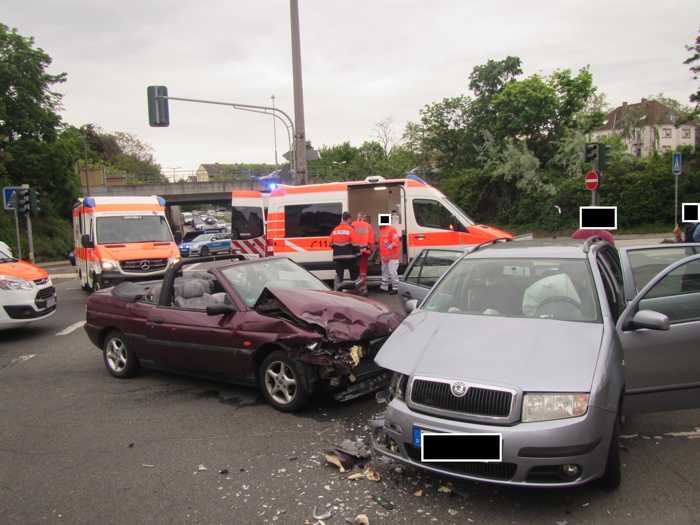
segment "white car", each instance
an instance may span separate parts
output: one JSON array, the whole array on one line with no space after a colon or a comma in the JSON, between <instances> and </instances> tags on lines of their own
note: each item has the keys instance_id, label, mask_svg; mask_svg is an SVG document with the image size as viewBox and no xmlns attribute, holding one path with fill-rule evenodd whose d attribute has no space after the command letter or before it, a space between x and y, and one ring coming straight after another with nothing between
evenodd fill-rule
<instances>
[{"instance_id":1,"label":"white car","mask_svg":"<svg viewBox=\"0 0 700 525\"><path fill-rule=\"evenodd\" d=\"M50 317L55 312L57 304L56 292L48 273L43 269L27 262L15 259L4 249L0 248L0 330L15 328Z\"/></svg>"}]
</instances>

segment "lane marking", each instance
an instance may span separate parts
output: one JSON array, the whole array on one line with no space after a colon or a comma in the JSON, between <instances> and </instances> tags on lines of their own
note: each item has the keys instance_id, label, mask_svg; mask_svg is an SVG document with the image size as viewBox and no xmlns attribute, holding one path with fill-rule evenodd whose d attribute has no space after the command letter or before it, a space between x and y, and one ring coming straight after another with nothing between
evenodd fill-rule
<instances>
[{"instance_id":1,"label":"lane marking","mask_svg":"<svg viewBox=\"0 0 700 525\"><path fill-rule=\"evenodd\" d=\"M62 336L67 335L82 327L87 323L84 319L83 321L79 321L70 325L64 329L56 333L55 336Z\"/></svg>"},{"instance_id":2,"label":"lane marking","mask_svg":"<svg viewBox=\"0 0 700 525\"><path fill-rule=\"evenodd\" d=\"M7 368L15 364L25 362L31 359L37 355L35 354L28 354L24 355L20 355L19 357L13 359L8 363L4 365L0 365L0 370Z\"/></svg>"}]
</instances>

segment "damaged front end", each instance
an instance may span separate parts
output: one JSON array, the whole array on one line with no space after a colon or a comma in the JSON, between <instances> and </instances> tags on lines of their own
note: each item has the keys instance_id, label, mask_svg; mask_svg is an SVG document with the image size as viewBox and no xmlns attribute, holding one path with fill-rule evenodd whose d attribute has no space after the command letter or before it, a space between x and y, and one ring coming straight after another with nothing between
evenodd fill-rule
<instances>
[{"instance_id":1,"label":"damaged front end","mask_svg":"<svg viewBox=\"0 0 700 525\"><path fill-rule=\"evenodd\" d=\"M388 384L391 374L374 362L374 358L385 341L402 320L401 315L374 301L340 293L311 290L265 289L256 303L255 309L258 313L285 321L298 328L297 332L279 336L279 341L285 344L291 357L311 366L315 373L318 384L333 391L333 398L339 401L347 401L382 389Z\"/></svg>"}]
</instances>

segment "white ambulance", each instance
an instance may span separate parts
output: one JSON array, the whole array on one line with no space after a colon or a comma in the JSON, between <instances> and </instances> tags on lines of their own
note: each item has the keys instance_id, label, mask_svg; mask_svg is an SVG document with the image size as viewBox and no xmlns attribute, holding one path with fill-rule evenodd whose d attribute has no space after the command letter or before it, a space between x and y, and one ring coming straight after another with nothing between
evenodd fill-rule
<instances>
[{"instance_id":1,"label":"white ambulance","mask_svg":"<svg viewBox=\"0 0 700 525\"><path fill-rule=\"evenodd\" d=\"M74 252L80 280L85 289L94 290L126 280L140 280L160 278L170 266L179 261L180 255L165 214L165 200L157 196L120 196L116 197L88 197L79 200L73 208Z\"/></svg>"},{"instance_id":2,"label":"white ambulance","mask_svg":"<svg viewBox=\"0 0 700 525\"><path fill-rule=\"evenodd\" d=\"M251 256L283 255L292 259L317 275L320 279L332 279L334 275L329 236L334 227L340 223L342 213L347 210L355 217L360 212L369 213L378 239L378 214L392 213L394 225L402 236L403 248L402 267L426 248L439 248L478 244L494 238L512 238L512 234L496 228L475 223L457 206L451 202L438 190L416 176L400 179L385 179L374 175L362 181L339 182L294 186L280 185L268 194L252 191L232 192L232 240L234 247ZM375 255L370 262L369 276L381 274L379 260Z\"/></svg>"}]
</instances>

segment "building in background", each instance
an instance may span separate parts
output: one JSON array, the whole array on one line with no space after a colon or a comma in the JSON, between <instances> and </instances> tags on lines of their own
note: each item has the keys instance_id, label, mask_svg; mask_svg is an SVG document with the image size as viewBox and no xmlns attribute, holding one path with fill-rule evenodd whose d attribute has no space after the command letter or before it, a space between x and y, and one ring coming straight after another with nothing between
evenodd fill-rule
<instances>
[{"instance_id":1,"label":"building in background","mask_svg":"<svg viewBox=\"0 0 700 525\"><path fill-rule=\"evenodd\" d=\"M675 150L680 146L695 146L696 142L697 126L692 122L683 121L682 116L671 108L656 100L648 100L643 98L640 103L630 104L624 103L608 113L602 127L592 132L593 140L615 135L621 136L630 154L642 157L650 155L654 151L661 153Z\"/></svg>"}]
</instances>

